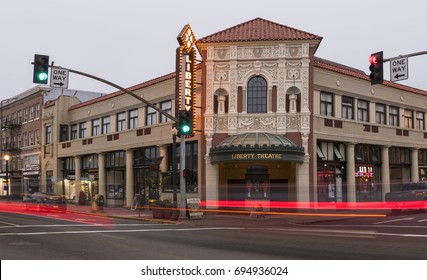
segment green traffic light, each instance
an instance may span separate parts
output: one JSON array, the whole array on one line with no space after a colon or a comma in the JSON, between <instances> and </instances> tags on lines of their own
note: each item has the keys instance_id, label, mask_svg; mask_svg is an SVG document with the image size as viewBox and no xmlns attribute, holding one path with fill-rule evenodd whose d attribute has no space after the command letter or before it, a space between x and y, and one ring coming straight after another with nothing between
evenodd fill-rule
<instances>
[{"instance_id":1,"label":"green traffic light","mask_svg":"<svg viewBox=\"0 0 427 280\"><path fill-rule=\"evenodd\" d=\"M190 126L186 125L183 125L181 129L183 134L185 134L189 132L190 132Z\"/></svg>"},{"instance_id":2,"label":"green traffic light","mask_svg":"<svg viewBox=\"0 0 427 280\"><path fill-rule=\"evenodd\" d=\"M41 81L46 81L48 77L48 75L46 73L42 72L43 73L39 73L38 76L38 80Z\"/></svg>"}]
</instances>

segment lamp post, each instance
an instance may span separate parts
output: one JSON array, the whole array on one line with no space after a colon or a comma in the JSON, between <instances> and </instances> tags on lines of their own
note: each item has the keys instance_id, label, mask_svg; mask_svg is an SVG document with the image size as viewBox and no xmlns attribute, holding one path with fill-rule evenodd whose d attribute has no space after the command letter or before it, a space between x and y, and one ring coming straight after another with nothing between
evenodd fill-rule
<instances>
[{"instance_id":1,"label":"lamp post","mask_svg":"<svg viewBox=\"0 0 427 280\"><path fill-rule=\"evenodd\" d=\"M175 126L174 126L172 130L173 143L172 150L172 176L173 196L173 206L176 210L177 206L177 195L176 176L177 169L176 162L176 144L177 130Z\"/></svg>"},{"instance_id":2,"label":"lamp post","mask_svg":"<svg viewBox=\"0 0 427 280\"><path fill-rule=\"evenodd\" d=\"M6 185L7 195L7 199L11 198L10 197L9 186L9 163L10 157L7 153L4 157L4 158L6 162Z\"/></svg>"}]
</instances>

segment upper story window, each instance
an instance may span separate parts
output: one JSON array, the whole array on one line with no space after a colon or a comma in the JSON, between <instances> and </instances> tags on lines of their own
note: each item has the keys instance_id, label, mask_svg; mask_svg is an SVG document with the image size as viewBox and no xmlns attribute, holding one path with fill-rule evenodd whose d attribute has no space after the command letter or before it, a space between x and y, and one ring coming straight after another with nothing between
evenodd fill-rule
<instances>
[{"instance_id":1,"label":"upper story window","mask_svg":"<svg viewBox=\"0 0 427 280\"><path fill-rule=\"evenodd\" d=\"M172 115L172 102L171 100L167 100L169 101L161 102L160 105L161 109L167 113L170 113L168 114ZM162 123L169 121L171 120L165 116L166 115L161 114L160 121Z\"/></svg>"},{"instance_id":2,"label":"upper story window","mask_svg":"<svg viewBox=\"0 0 427 280\"><path fill-rule=\"evenodd\" d=\"M405 109L404 114L404 127L407 128L413 128L413 112L414 111Z\"/></svg>"},{"instance_id":3,"label":"upper story window","mask_svg":"<svg viewBox=\"0 0 427 280\"><path fill-rule=\"evenodd\" d=\"M332 93L322 92L320 94L320 111L321 115L329 116L333 116L333 95Z\"/></svg>"},{"instance_id":4,"label":"upper story window","mask_svg":"<svg viewBox=\"0 0 427 280\"><path fill-rule=\"evenodd\" d=\"M40 104L36 104L35 107L35 119L39 119L40 117Z\"/></svg>"},{"instance_id":5,"label":"upper story window","mask_svg":"<svg viewBox=\"0 0 427 280\"><path fill-rule=\"evenodd\" d=\"M29 111L29 120L33 120L34 118L34 106L30 106Z\"/></svg>"},{"instance_id":6,"label":"upper story window","mask_svg":"<svg viewBox=\"0 0 427 280\"><path fill-rule=\"evenodd\" d=\"M23 110L24 114L23 112L24 116L24 123L28 122L28 108L26 108Z\"/></svg>"},{"instance_id":7,"label":"upper story window","mask_svg":"<svg viewBox=\"0 0 427 280\"><path fill-rule=\"evenodd\" d=\"M390 106L389 109L389 125L392 126L399 126L399 109L398 107Z\"/></svg>"},{"instance_id":8,"label":"upper story window","mask_svg":"<svg viewBox=\"0 0 427 280\"><path fill-rule=\"evenodd\" d=\"M46 130L45 133L46 131L45 137L46 135L46 144L51 144L52 142L52 126L48 125L50 126L46 126ZM24 132L24 146L27 146L25 142L29 140L25 139L27 138L27 136Z\"/></svg>"},{"instance_id":9,"label":"upper story window","mask_svg":"<svg viewBox=\"0 0 427 280\"><path fill-rule=\"evenodd\" d=\"M110 131L110 116L106 116L108 117L103 117L102 120L102 129L101 133L104 134L108 134Z\"/></svg>"},{"instance_id":10,"label":"upper story window","mask_svg":"<svg viewBox=\"0 0 427 280\"><path fill-rule=\"evenodd\" d=\"M100 124L100 120L99 118L97 119L93 119L92 122L92 136L96 136L100 134L101 133Z\"/></svg>"},{"instance_id":11,"label":"upper story window","mask_svg":"<svg viewBox=\"0 0 427 280\"><path fill-rule=\"evenodd\" d=\"M117 113L116 118L117 116L117 122L116 131L122 131L126 129L126 113L124 112L119 112L121 113Z\"/></svg>"},{"instance_id":12,"label":"upper story window","mask_svg":"<svg viewBox=\"0 0 427 280\"><path fill-rule=\"evenodd\" d=\"M79 124L79 137L82 138L86 138L87 136L87 126L86 122L83 122Z\"/></svg>"},{"instance_id":13,"label":"upper story window","mask_svg":"<svg viewBox=\"0 0 427 280\"><path fill-rule=\"evenodd\" d=\"M354 100L352 97L344 96L342 98L342 118L347 119L353 120L354 118Z\"/></svg>"},{"instance_id":14,"label":"upper story window","mask_svg":"<svg viewBox=\"0 0 427 280\"><path fill-rule=\"evenodd\" d=\"M77 124L72 124L71 127L71 132L70 139L73 140L78 139L78 133L77 135L78 131Z\"/></svg>"},{"instance_id":15,"label":"upper story window","mask_svg":"<svg viewBox=\"0 0 427 280\"><path fill-rule=\"evenodd\" d=\"M358 106L357 110L358 120L364 122L369 122L369 102L365 100L358 100Z\"/></svg>"},{"instance_id":16,"label":"upper story window","mask_svg":"<svg viewBox=\"0 0 427 280\"><path fill-rule=\"evenodd\" d=\"M383 104L376 104L376 123L379 124L386 124L386 106Z\"/></svg>"},{"instance_id":17,"label":"upper story window","mask_svg":"<svg viewBox=\"0 0 427 280\"><path fill-rule=\"evenodd\" d=\"M420 130L424 130L425 129L424 114L423 112L416 112L416 129Z\"/></svg>"},{"instance_id":18,"label":"upper story window","mask_svg":"<svg viewBox=\"0 0 427 280\"><path fill-rule=\"evenodd\" d=\"M133 129L138 127L138 109L133 109L128 112L129 116L129 129Z\"/></svg>"},{"instance_id":19,"label":"upper story window","mask_svg":"<svg viewBox=\"0 0 427 280\"><path fill-rule=\"evenodd\" d=\"M152 125L157 124L156 110L151 107L147 106L146 109L146 125Z\"/></svg>"},{"instance_id":20,"label":"upper story window","mask_svg":"<svg viewBox=\"0 0 427 280\"><path fill-rule=\"evenodd\" d=\"M248 83L247 90L247 113L267 113L267 83L265 79L260 76L255 76L250 79Z\"/></svg>"}]
</instances>

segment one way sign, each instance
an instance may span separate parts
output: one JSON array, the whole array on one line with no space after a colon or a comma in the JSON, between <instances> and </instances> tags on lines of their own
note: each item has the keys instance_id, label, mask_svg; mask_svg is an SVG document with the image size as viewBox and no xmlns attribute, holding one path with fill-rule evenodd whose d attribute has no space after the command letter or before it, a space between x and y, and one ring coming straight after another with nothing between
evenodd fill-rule
<instances>
[{"instance_id":1,"label":"one way sign","mask_svg":"<svg viewBox=\"0 0 427 280\"><path fill-rule=\"evenodd\" d=\"M52 68L51 73L50 86L52 87L68 89L68 77L69 71L65 69L57 68Z\"/></svg>"},{"instance_id":2,"label":"one way sign","mask_svg":"<svg viewBox=\"0 0 427 280\"><path fill-rule=\"evenodd\" d=\"M400 57L400 58L392 60L390 60L390 80L393 82L408 79L408 57Z\"/></svg>"}]
</instances>

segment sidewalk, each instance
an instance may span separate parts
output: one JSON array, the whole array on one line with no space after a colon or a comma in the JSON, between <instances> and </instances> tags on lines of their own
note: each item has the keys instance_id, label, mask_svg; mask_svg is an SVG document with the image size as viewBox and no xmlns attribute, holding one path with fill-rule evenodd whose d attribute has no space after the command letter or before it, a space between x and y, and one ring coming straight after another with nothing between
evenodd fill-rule
<instances>
[{"instance_id":1,"label":"sidewalk","mask_svg":"<svg viewBox=\"0 0 427 280\"><path fill-rule=\"evenodd\" d=\"M103 207L102 211L96 211L97 206L87 205L67 204L67 211L71 212L84 213L90 215L97 215L115 218L140 220L161 223L184 224L198 226L249 226L253 225L274 226L294 224L306 224L349 219L360 218L385 217L388 213L385 211L340 211L320 212L289 212L270 212L266 214L252 213L229 213L210 211L204 212L202 219L191 220L186 217L177 221L166 219L154 219L151 210L147 209L140 209L132 210L126 207Z\"/></svg>"}]
</instances>

